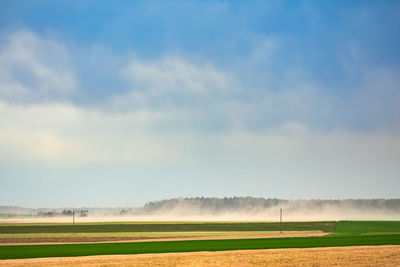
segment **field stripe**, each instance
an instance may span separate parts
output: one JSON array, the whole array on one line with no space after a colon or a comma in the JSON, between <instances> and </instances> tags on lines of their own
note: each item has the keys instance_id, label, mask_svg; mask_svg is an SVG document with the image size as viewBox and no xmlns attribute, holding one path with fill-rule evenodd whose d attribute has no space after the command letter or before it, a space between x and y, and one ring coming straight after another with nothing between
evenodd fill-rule
<instances>
[{"instance_id":1,"label":"field stripe","mask_svg":"<svg viewBox=\"0 0 400 267\"><path fill-rule=\"evenodd\" d=\"M332 232L334 229L335 222L286 222L281 224L272 222L244 222L240 223L186 223L148 224L144 223L140 224L80 224L74 225L70 224L50 225L0 225L0 234L45 233L100 233L123 232L170 232L217 231L295 231L305 231L320 230L326 232Z\"/></svg>"},{"instance_id":2,"label":"field stripe","mask_svg":"<svg viewBox=\"0 0 400 267\"><path fill-rule=\"evenodd\" d=\"M178 241L148 242L124 243L77 244L53 245L34 245L4 246L0 247L0 259L36 258L45 257L64 257L79 256L102 255L134 254L155 253L180 252L209 251L239 250L258 249L287 248L325 247L344 246L383 245L400 245L400 234L394 235L354 236L316 237L293 238L255 239L214 240Z\"/></svg>"}]
</instances>

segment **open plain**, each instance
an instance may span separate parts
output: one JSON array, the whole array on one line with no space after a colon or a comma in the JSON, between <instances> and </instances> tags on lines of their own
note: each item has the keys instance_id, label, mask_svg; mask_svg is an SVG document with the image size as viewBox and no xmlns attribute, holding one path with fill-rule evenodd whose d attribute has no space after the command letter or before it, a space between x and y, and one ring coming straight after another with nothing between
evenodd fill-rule
<instances>
[{"instance_id":1,"label":"open plain","mask_svg":"<svg viewBox=\"0 0 400 267\"><path fill-rule=\"evenodd\" d=\"M126 255L111 255L76 257L52 258L5 260L0 261L0 266L13 266L17 267L28 266L131 266L351 266L355 267L360 266L400 266L400 246L388 246L335 247L318 248L251 250L212 252L172 253L158 254Z\"/></svg>"},{"instance_id":2,"label":"open plain","mask_svg":"<svg viewBox=\"0 0 400 267\"><path fill-rule=\"evenodd\" d=\"M110 235L100 234L96 235L74 234L53 234L45 236L41 236L36 234L28 235L0 235L0 245L18 245L41 244L66 244L112 242L141 242L158 241L201 240L224 239L240 239L263 238L301 237L323 236L329 234L321 231L288 231L284 232L274 231L239 232L183 232L161 233L146 232L141 234L133 233L118 233L115 235Z\"/></svg>"},{"instance_id":3,"label":"open plain","mask_svg":"<svg viewBox=\"0 0 400 267\"><path fill-rule=\"evenodd\" d=\"M0 266L59 266L63 265L86 266L112 265L123 266L274 266L398 266L400 262L400 221L324 221L322 222L286 222L282 223L266 222L167 222L82 223L73 225L64 223L16 224L10 223L0 224L0 241L5 242L0 248Z\"/></svg>"}]
</instances>

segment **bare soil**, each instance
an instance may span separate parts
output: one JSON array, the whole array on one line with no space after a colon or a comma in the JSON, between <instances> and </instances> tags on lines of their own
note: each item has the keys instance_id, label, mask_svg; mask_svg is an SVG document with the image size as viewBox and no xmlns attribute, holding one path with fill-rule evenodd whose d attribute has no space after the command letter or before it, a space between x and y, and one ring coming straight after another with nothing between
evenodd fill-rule
<instances>
[{"instance_id":1,"label":"bare soil","mask_svg":"<svg viewBox=\"0 0 400 267\"><path fill-rule=\"evenodd\" d=\"M0 266L350 266L354 267L363 266L400 266L400 246L366 246L362 247L344 247L322 248L288 249L253 250L210 252L176 253L132 255L113 255L61 258L42 258L38 259L4 260L0 261Z\"/></svg>"},{"instance_id":2,"label":"bare soil","mask_svg":"<svg viewBox=\"0 0 400 267\"><path fill-rule=\"evenodd\" d=\"M254 234L241 235L219 236L209 236L165 237L143 237L121 236L100 236L92 237L88 236L55 237L40 237L18 238L0 238L0 245L12 245L35 244L48 244L71 243L86 243L109 242L146 242L150 241L195 240L225 239L237 239L260 238L270 238L293 237L298 237L321 236L327 235L329 233L315 232L306 232L286 233L284 232L282 233Z\"/></svg>"}]
</instances>

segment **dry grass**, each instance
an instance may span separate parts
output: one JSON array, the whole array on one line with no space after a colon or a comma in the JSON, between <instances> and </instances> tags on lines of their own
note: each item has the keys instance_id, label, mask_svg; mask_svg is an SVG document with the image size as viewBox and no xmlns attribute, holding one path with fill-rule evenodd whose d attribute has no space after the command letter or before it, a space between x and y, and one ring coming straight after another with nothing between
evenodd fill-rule
<instances>
[{"instance_id":1,"label":"dry grass","mask_svg":"<svg viewBox=\"0 0 400 267\"><path fill-rule=\"evenodd\" d=\"M101 236L105 233L96 233L96 235L88 236L78 234L76 235L44 236L40 236L40 234L30 237L20 237L14 238L9 235L4 239L0 234L0 245L16 245L33 244L37 243L44 244L71 243L84 243L107 242L143 242L150 241L195 240L224 239L236 239L259 238L271 238L294 237L299 237L322 236L329 234L330 233L324 233L320 231L289 231L280 233L275 231L260 231L256 232L184 232L152 233L136 235L134 232L132 235L119 235L115 236L107 235ZM18 236L14 234L13 236Z\"/></svg>"},{"instance_id":2,"label":"dry grass","mask_svg":"<svg viewBox=\"0 0 400 267\"><path fill-rule=\"evenodd\" d=\"M111 266L350 266L354 267L359 266L400 266L400 246L365 246L363 247L310 248L304 249L282 249L260 250L234 251L212 252L176 253L160 254L130 255L93 256L66 258L46 258L38 259L6 260L0 261L0 266Z\"/></svg>"}]
</instances>

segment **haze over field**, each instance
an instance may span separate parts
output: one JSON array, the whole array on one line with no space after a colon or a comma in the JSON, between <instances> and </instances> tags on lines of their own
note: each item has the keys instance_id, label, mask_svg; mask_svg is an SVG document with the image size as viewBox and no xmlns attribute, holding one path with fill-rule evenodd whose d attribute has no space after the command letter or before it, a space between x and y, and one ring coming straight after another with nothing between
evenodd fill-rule
<instances>
[{"instance_id":1,"label":"haze over field","mask_svg":"<svg viewBox=\"0 0 400 267\"><path fill-rule=\"evenodd\" d=\"M49 221L70 222L72 218L72 210L75 209L76 221L80 222L101 221L219 221L279 221L280 208L282 209L284 221L344 220L400 220L400 199L385 200L381 199L335 200L294 200L270 199L247 197L219 198L202 198L183 198L149 202L142 207L98 208L82 207L84 208L32 209L0 206L0 214L3 214L3 222L44 222Z\"/></svg>"},{"instance_id":2,"label":"haze over field","mask_svg":"<svg viewBox=\"0 0 400 267\"><path fill-rule=\"evenodd\" d=\"M0 206L17 206L30 208L89 207L141 207L151 200L201 196L211 197L254 196L287 199L400 199L400 175L400 1L107 1L21 1L1 0L0 5ZM398 218L398 201L395 213L376 207L372 210L327 203L323 208L303 207L300 202L281 203L287 219L321 218ZM276 208L262 206L236 212L222 211L217 214L250 218L277 218ZM168 212L179 217L187 209L178 205ZM199 209L199 216L213 215L213 211Z\"/></svg>"}]
</instances>

